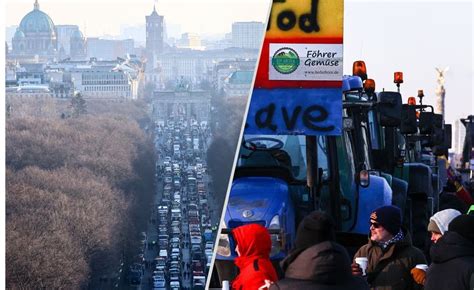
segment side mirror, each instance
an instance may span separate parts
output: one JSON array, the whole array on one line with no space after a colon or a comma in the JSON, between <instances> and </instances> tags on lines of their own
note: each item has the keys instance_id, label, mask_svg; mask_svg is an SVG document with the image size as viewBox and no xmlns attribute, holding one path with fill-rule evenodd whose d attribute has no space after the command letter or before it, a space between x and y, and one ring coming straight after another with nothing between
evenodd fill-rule
<instances>
[{"instance_id":1,"label":"side mirror","mask_svg":"<svg viewBox=\"0 0 474 290\"><path fill-rule=\"evenodd\" d=\"M402 107L402 113L401 115L402 119L401 123L400 130L402 134L413 134L417 133L417 126L416 111L414 106L412 106L404 104Z\"/></svg>"},{"instance_id":2,"label":"side mirror","mask_svg":"<svg viewBox=\"0 0 474 290\"><path fill-rule=\"evenodd\" d=\"M445 134L443 128L443 116L440 114L433 114L433 129L432 133L430 137L430 142L431 146L442 147L443 147ZM440 152L435 152L435 155L442 155L441 151L444 152L444 150L436 150Z\"/></svg>"},{"instance_id":3,"label":"side mirror","mask_svg":"<svg viewBox=\"0 0 474 290\"><path fill-rule=\"evenodd\" d=\"M448 149L452 148L452 125L450 124L445 124L444 131L445 136L444 137L444 146Z\"/></svg>"},{"instance_id":4,"label":"side mirror","mask_svg":"<svg viewBox=\"0 0 474 290\"><path fill-rule=\"evenodd\" d=\"M420 133L423 134L431 134L433 131L434 123L433 125L434 119L434 113L430 112L421 112L419 118L419 125Z\"/></svg>"},{"instance_id":5,"label":"side mirror","mask_svg":"<svg viewBox=\"0 0 474 290\"><path fill-rule=\"evenodd\" d=\"M442 129L443 127L443 115L441 114L433 114L433 126L436 128Z\"/></svg>"},{"instance_id":6,"label":"side mirror","mask_svg":"<svg viewBox=\"0 0 474 290\"><path fill-rule=\"evenodd\" d=\"M431 146L443 146L444 144L444 133L443 129L438 128L434 128L433 132L430 137L430 142Z\"/></svg>"},{"instance_id":7,"label":"side mirror","mask_svg":"<svg viewBox=\"0 0 474 290\"><path fill-rule=\"evenodd\" d=\"M402 108L402 101L401 94L397 92L380 92L378 95L378 100L377 106L380 116L380 125L387 127L395 127L399 126L401 122Z\"/></svg>"},{"instance_id":8,"label":"side mirror","mask_svg":"<svg viewBox=\"0 0 474 290\"><path fill-rule=\"evenodd\" d=\"M443 137L442 144L435 146L434 145L433 151L434 155L439 156L445 155L447 156L449 151L447 150L451 148L452 138L452 128L451 124L445 124L444 129L440 132L442 139ZM441 130L439 129L434 129L437 130Z\"/></svg>"},{"instance_id":9,"label":"side mirror","mask_svg":"<svg viewBox=\"0 0 474 290\"><path fill-rule=\"evenodd\" d=\"M358 175L358 182L361 187L366 188L370 185L370 175L368 170L364 169L360 171Z\"/></svg>"}]
</instances>

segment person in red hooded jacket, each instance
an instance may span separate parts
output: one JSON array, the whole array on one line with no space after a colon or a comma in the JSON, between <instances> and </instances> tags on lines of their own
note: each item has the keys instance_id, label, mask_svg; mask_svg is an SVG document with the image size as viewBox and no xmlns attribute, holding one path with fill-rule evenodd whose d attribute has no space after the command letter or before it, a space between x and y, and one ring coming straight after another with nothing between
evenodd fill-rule
<instances>
[{"instance_id":1,"label":"person in red hooded jacket","mask_svg":"<svg viewBox=\"0 0 474 290\"><path fill-rule=\"evenodd\" d=\"M270 260L269 256L271 249L271 238L266 228L257 224L250 224L235 228L232 232L236 244L236 251L239 256L235 259L235 263L240 271L239 275L232 281L232 290L249 290L266 289L266 285L270 286L270 283L278 280L277 274Z\"/></svg>"}]
</instances>

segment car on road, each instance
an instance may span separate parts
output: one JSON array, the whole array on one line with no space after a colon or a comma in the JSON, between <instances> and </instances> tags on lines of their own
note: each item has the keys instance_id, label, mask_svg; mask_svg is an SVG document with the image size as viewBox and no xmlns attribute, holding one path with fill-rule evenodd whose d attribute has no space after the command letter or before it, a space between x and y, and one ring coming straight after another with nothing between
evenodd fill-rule
<instances>
[{"instance_id":1,"label":"car on road","mask_svg":"<svg viewBox=\"0 0 474 290\"><path fill-rule=\"evenodd\" d=\"M166 275L164 271L159 271L155 270L154 272L153 270L153 277L160 278L160 277L164 279L165 279Z\"/></svg>"},{"instance_id":2,"label":"car on road","mask_svg":"<svg viewBox=\"0 0 474 290\"><path fill-rule=\"evenodd\" d=\"M171 290L179 290L180 288L180 282L178 281L172 281L171 280L170 285Z\"/></svg>"},{"instance_id":3,"label":"car on road","mask_svg":"<svg viewBox=\"0 0 474 290\"><path fill-rule=\"evenodd\" d=\"M166 288L166 280L164 279L160 279L158 280L154 280L153 285L154 288Z\"/></svg>"},{"instance_id":4,"label":"car on road","mask_svg":"<svg viewBox=\"0 0 474 290\"><path fill-rule=\"evenodd\" d=\"M206 241L205 248L206 249L210 249L212 250L214 246L214 243L210 241L208 241L207 243Z\"/></svg>"},{"instance_id":5,"label":"car on road","mask_svg":"<svg viewBox=\"0 0 474 290\"><path fill-rule=\"evenodd\" d=\"M197 235L193 235L195 236L191 236L191 244L194 245L201 245L202 240L201 236Z\"/></svg>"},{"instance_id":6,"label":"car on road","mask_svg":"<svg viewBox=\"0 0 474 290\"><path fill-rule=\"evenodd\" d=\"M168 255L168 251L164 249L161 249L159 252L159 256L163 258L167 259Z\"/></svg>"},{"instance_id":7,"label":"car on road","mask_svg":"<svg viewBox=\"0 0 474 290\"><path fill-rule=\"evenodd\" d=\"M173 275L177 275L179 276L181 272L180 268L175 266L169 269L169 274L171 275L175 274Z\"/></svg>"},{"instance_id":8,"label":"car on road","mask_svg":"<svg viewBox=\"0 0 474 290\"><path fill-rule=\"evenodd\" d=\"M180 275L178 274L170 274L170 281L180 281Z\"/></svg>"}]
</instances>

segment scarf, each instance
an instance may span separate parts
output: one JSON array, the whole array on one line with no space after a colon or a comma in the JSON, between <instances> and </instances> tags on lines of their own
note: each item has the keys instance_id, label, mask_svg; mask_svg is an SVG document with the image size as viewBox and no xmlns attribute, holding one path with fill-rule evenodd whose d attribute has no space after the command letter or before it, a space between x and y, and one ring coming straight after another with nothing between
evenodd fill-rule
<instances>
[{"instance_id":1,"label":"scarf","mask_svg":"<svg viewBox=\"0 0 474 290\"><path fill-rule=\"evenodd\" d=\"M404 239L404 235L401 229L398 233L389 240L386 242L381 242L377 244L382 248L383 251L387 250L389 246L398 242Z\"/></svg>"}]
</instances>

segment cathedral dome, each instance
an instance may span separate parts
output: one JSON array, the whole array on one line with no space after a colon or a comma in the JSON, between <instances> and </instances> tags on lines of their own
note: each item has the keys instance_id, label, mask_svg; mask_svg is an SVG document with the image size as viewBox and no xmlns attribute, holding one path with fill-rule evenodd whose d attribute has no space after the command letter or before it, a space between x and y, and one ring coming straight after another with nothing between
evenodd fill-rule
<instances>
[{"instance_id":1,"label":"cathedral dome","mask_svg":"<svg viewBox=\"0 0 474 290\"><path fill-rule=\"evenodd\" d=\"M53 22L49 16L45 13L39 10L39 5L37 0L34 5L34 10L30 12L24 16L20 23L19 29L25 34L34 33L47 33L51 35L55 35L55 27Z\"/></svg>"},{"instance_id":2,"label":"cathedral dome","mask_svg":"<svg viewBox=\"0 0 474 290\"><path fill-rule=\"evenodd\" d=\"M19 29L17 27L16 33L15 31L14 38L17 39L21 39L25 38L25 34Z\"/></svg>"},{"instance_id":3,"label":"cathedral dome","mask_svg":"<svg viewBox=\"0 0 474 290\"><path fill-rule=\"evenodd\" d=\"M82 39L84 38L83 35L80 30L76 30L72 33L71 38Z\"/></svg>"}]
</instances>

